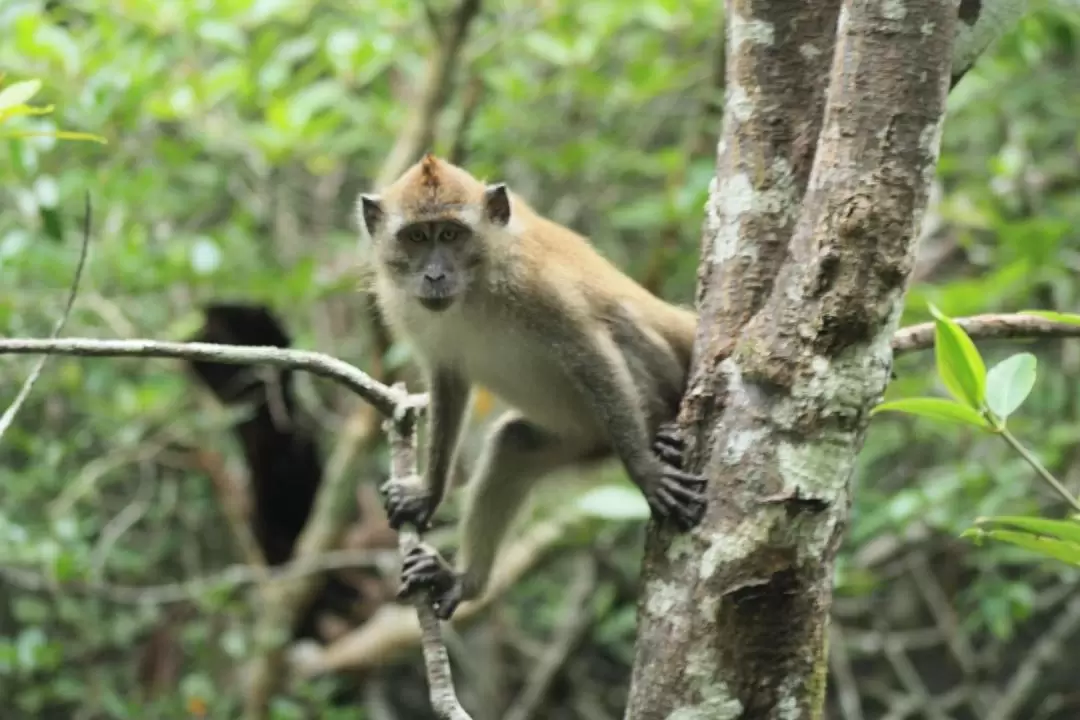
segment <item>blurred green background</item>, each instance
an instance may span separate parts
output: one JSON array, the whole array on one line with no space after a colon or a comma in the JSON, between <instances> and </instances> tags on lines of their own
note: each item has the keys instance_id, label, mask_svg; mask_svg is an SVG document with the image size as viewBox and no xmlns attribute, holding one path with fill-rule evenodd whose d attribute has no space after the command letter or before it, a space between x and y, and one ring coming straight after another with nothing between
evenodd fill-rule
<instances>
[{"instance_id":1,"label":"blurred green background","mask_svg":"<svg viewBox=\"0 0 1080 720\"><path fill-rule=\"evenodd\" d=\"M108 145L29 138L0 143L0 331L6 336L46 336L62 309L78 256L84 192L92 195L95 217L87 274L65 335L183 340L200 330L207 302L264 304L279 317L296 346L334 354L382 377L407 368L408 354L377 332L361 288L353 206L357 192L370 188L408 118L437 45L429 15L452 16L449 2L269 0L0 0L0 67L7 83L37 77L45 83L35 102L56 105L53 115L11 122L13 128L83 130L107 137ZM0 690L4 718L238 718L242 692L237 669L251 655L254 603L242 595L154 606L32 584L30 576L148 586L207 575L243 560L229 499L244 503L247 468L236 437L226 431L239 414L211 401L177 361L55 358L0 445L0 564L21 574L0 574ZM668 299L691 303L723 92L720 2L509 1L484 4L471 26L434 127L433 150L458 160L478 176L505 180L543 212L587 234L618 265ZM997 439L928 420L883 415L875 420L860 461L853 517L837 578L830 718L982 718L1004 701L1016 703L1010 718L1075 718L1080 706L1071 671L1080 623L1074 571L1003 546L974 547L956 537L980 514L1036 512L1055 505L1024 463ZM926 321L928 300L954 316L1031 308L1080 311L1080 10L1063 2L1042 2L986 55L951 94L941 160L904 323ZM535 718L620 718L632 651L642 513L633 498L617 492L578 506L594 519L562 537L556 552L449 644L463 698L477 719L504 717L566 619L567 587L587 586L568 658L542 695ZM429 718L415 650L368 670L327 675L280 690L272 709L274 718ZM1079 343L1043 341L1023 345L1040 357L1039 384L1012 428L1074 492L1080 483ZM324 457L358 421L359 405L331 383L298 376L295 389ZM930 352L901 359L889 397L938 393ZM357 605L346 626L366 623L395 581L393 570L351 582ZM348 468L369 491L385 473L385 451L377 437L360 444ZM33 361L0 357L0 401L6 408ZM393 548L393 539L356 540L379 510L355 521L344 545ZM551 490L539 499L540 520L572 501ZM1017 344L981 343L989 365ZM626 488L616 468L598 482ZM1041 660L1047 642L1064 654ZM220 473L198 458L219 458Z\"/></svg>"}]
</instances>

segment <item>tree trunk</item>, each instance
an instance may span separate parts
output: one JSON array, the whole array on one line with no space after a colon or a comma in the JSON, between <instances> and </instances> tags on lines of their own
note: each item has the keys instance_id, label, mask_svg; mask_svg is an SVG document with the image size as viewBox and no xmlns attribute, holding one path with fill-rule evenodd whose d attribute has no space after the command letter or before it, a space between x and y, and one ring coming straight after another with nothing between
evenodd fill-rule
<instances>
[{"instance_id":1,"label":"tree trunk","mask_svg":"<svg viewBox=\"0 0 1080 720\"><path fill-rule=\"evenodd\" d=\"M734 0L728 4L728 67L725 121L704 232L698 303L701 319L692 377L679 421L687 439L688 465L709 477L709 507L700 528L684 536L652 525L646 548L637 648L627 718L637 719L820 718L825 686L827 617L831 601L833 563L847 519L850 479L870 415L890 376L891 346L915 252L917 232L935 170L944 105L952 74L952 54L959 3L936 0L859 0L802 2Z\"/></svg>"}]
</instances>

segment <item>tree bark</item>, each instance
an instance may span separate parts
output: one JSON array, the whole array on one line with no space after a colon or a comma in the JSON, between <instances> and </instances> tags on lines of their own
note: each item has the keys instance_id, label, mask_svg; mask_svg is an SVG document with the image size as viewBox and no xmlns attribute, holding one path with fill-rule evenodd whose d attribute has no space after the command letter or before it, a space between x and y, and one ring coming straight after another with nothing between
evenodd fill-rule
<instances>
[{"instance_id":1,"label":"tree bark","mask_svg":"<svg viewBox=\"0 0 1080 720\"><path fill-rule=\"evenodd\" d=\"M831 601L833 563L847 519L851 476L873 406L889 381L891 345L914 255L918 227L936 165L959 3L936 0L846 0L843 4L745 0L729 3L728 85L724 128L718 151L718 172L707 209L698 301L701 318L693 372L679 422L687 438L688 465L709 477L709 507L700 528L682 536L652 525L644 564L637 647L627 719L820 718L825 686L827 617Z\"/></svg>"}]
</instances>

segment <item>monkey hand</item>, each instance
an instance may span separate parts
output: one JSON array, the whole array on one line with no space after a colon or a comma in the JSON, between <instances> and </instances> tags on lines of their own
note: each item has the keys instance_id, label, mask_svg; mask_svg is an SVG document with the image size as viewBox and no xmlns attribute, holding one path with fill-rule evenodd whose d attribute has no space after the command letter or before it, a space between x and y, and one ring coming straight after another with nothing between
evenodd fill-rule
<instances>
[{"instance_id":1,"label":"monkey hand","mask_svg":"<svg viewBox=\"0 0 1080 720\"><path fill-rule=\"evenodd\" d=\"M703 476L683 471L683 439L677 425L670 423L658 428L653 448L657 456L657 462L641 486L653 514L658 520L671 519L680 530L686 531L698 524L703 516L706 500L703 491L706 482Z\"/></svg>"},{"instance_id":2,"label":"monkey hand","mask_svg":"<svg viewBox=\"0 0 1080 720\"><path fill-rule=\"evenodd\" d=\"M434 499L422 477L414 475L405 478L397 479L392 478L380 487L390 527L396 531L406 523L412 524L420 533L428 529L435 505Z\"/></svg>"},{"instance_id":3,"label":"monkey hand","mask_svg":"<svg viewBox=\"0 0 1080 720\"><path fill-rule=\"evenodd\" d=\"M441 556L438 551L425 543L421 543L408 552L404 559L401 576L402 584L397 596L402 599L421 591L428 591L436 617L444 621L450 618L462 600L462 579Z\"/></svg>"}]
</instances>

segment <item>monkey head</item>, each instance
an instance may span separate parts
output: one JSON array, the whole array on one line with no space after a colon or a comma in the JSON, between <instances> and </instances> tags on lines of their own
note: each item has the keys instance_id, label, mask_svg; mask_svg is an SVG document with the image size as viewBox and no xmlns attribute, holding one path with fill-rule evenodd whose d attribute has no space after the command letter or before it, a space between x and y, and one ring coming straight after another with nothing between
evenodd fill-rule
<instances>
[{"instance_id":1,"label":"monkey head","mask_svg":"<svg viewBox=\"0 0 1080 720\"><path fill-rule=\"evenodd\" d=\"M505 228L510 218L510 196L505 184L486 185L461 168L428 154L380 194L361 194L358 205L359 223L372 240L377 270L386 274L397 287L430 311L439 312L447 309L469 289L471 283L487 262L492 236Z\"/></svg>"}]
</instances>

